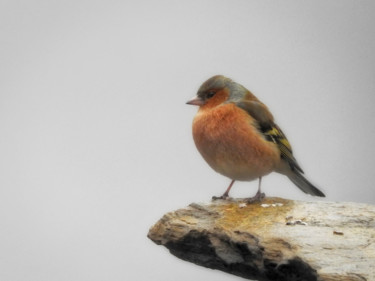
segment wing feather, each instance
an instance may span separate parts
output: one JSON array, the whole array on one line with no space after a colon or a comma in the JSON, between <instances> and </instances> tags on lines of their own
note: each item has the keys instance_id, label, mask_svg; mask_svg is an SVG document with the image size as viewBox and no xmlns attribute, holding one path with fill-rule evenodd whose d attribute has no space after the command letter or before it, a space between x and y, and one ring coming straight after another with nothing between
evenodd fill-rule
<instances>
[{"instance_id":1,"label":"wing feather","mask_svg":"<svg viewBox=\"0 0 375 281\"><path fill-rule=\"evenodd\" d=\"M283 159L288 162L288 163L293 171L295 169L303 174L303 171L298 164L295 158L294 159L292 148L287 138L278 125L274 123L272 115L264 104L259 101L255 100L247 101L247 100L234 103L239 107L246 111L250 115L258 122L260 132L264 135L267 140L275 143L280 151L280 154Z\"/></svg>"}]
</instances>

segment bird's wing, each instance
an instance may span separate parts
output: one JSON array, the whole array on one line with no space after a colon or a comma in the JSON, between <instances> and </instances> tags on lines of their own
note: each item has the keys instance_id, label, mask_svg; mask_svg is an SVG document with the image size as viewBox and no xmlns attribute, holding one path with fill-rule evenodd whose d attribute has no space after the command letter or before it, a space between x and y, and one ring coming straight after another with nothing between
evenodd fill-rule
<instances>
[{"instance_id":1,"label":"bird's wing","mask_svg":"<svg viewBox=\"0 0 375 281\"><path fill-rule=\"evenodd\" d=\"M240 101L235 103L236 105L244 110L258 122L261 128L266 128L268 129L272 127L273 121L273 117L272 115L266 106L262 103L256 100L243 100L245 101Z\"/></svg>"},{"instance_id":2,"label":"bird's wing","mask_svg":"<svg viewBox=\"0 0 375 281\"><path fill-rule=\"evenodd\" d=\"M295 158L294 159L292 148L288 140L285 135L279 127L274 123L272 115L264 104L255 100L250 101L241 101L234 103L239 107L244 110L255 119L258 123L260 132L264 135L267 140L275 143L278 147L280 151L281 156L284 160L288 162L292 170L295 169L302 173L303 171L298 164Z\"/></svg>"}]
</instances>

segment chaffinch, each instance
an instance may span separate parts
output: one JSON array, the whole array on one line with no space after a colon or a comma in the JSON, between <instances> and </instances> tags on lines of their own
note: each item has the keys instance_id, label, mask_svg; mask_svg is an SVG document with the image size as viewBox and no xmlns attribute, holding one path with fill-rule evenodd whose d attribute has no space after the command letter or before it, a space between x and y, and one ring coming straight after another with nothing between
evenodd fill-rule
<instances>
[{"instance_id":1,"label":"chaffinch","mask_svg":"<svg viewBox=\"0 0 375 281\"><path fill-rule=\"evenodd\" d=\"M251 202L261 200L265 195L261 191L261 181L262 177L274 171L285 175L298 187L305 193L315 196L326 197L323 193L313 185L302 175L303 171L294 157L291 146L285 135L274 121L272 114L266 106L246 88L228 78L221 75L216 75L204 82L199 89L196 97L186 103L200 107L194 119L192 128L194 141L198 150L208 164L217 172L231 179L232 181L223 195L213 199L225 199L229 196L229 192L235 181L250 181L259 178L258 190L255 196L247 200Z\"/></svg>"}]
</instances>

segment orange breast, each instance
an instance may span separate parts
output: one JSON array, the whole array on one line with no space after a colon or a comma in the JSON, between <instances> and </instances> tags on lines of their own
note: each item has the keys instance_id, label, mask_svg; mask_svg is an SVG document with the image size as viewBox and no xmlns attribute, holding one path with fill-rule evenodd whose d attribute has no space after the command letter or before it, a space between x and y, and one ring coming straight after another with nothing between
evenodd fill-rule
<instances>
[{"instance_id":1,"label":"orange breast","mask_svg":"<svg viewBox=\"0 0 375 281\"><path fill-rule=\"evenodd\" d=\"M239 180L252 180L272 172L280 160L280 154L276 145L264 139L254 126L257 122L243 110L230 103L217 106L213 108L201 108L194 119L193 124L193 136L196 146L203 157L214 170L232 179Z\"/></svg>"}]
</instances>

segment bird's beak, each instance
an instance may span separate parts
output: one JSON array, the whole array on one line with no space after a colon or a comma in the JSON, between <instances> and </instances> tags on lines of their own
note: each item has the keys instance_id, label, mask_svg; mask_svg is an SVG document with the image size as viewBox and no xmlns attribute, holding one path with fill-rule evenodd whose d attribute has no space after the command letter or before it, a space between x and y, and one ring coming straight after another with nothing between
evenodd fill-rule
<instances>
[{"instance_id":1,"label":"bird's beak","mask_svg":"<svg viewBox=\"0 0 375 281\"><path fill-rule=\"evenodd\" d=\"M195 97L187 102L185 103L191 105L195 105L200 106L205 104L205 101L201 98L197 96L195 96Z\"/></svg>"}]
</instances>

